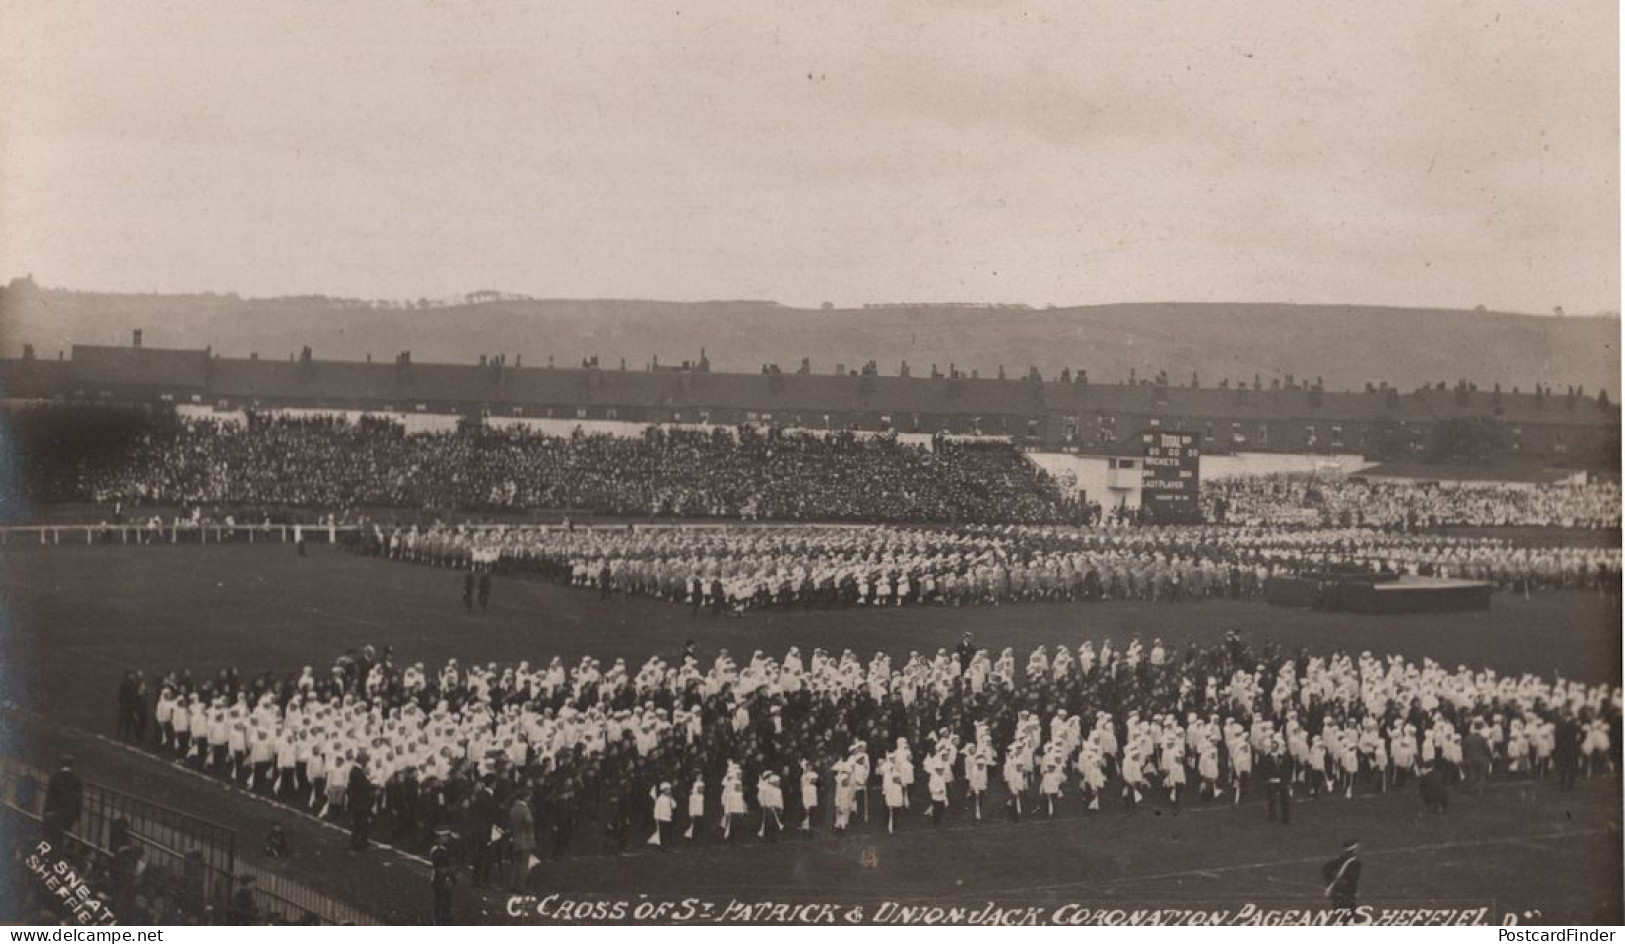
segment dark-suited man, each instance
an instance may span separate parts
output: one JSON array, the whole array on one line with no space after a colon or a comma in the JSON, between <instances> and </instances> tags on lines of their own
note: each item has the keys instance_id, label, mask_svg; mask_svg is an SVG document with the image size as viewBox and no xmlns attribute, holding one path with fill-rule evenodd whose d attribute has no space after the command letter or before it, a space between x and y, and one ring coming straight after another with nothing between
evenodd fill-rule
<instances>
[{"instance_id":1,"label":"dark-suited man","mask_svg":"<svg viewBox=\"0 0 1625 944\"><path fill-rule=\"evenodd\" d=\"M1578 724L1569 717L1561 717L1555 726L1552 760L1558 772L1560 788L1571 789L1575 786L1577 772L1580 765L1580 747L1583 732Z\"/></svg>"},{"instance_id":2,"label":"dark-suited man","mask_svg":"<svg viewBox=\"0 0 1625 944\"><path fill-rule=\"evenodd\" d=\"M499 806L493 790L493 776L487 775L478 784L469 801L469 842L473 859L472 866L473 885L488 888L496 858L495 834L504 821L504 812Z\"/></svg>"},{"instance_id":3,"label":"dark-suited man","mask_svg":"<svg viewBox=\"0 0 1625 944\"><path fill-rule=\"evenodd\" d=\"M453 904L453 895L456 884L456 861L451 850L451 829L442 825L435 830L434 843L430 850L432 905L432 923L438 927L452 924Z\"/></svg>"},{"instance_id":4,"label":"dark-suited man","mask_svg":"<svg viewBox=\"0 0 1625 944\"><path fill-rule=\"evenodd\" d=\"M1289 773L1287 759L1282 752L1279 738L1272 737L1263 752L1258 756L1255 775L1265 784L1268 803L1268 818L1270 822L1280 821L1284 825L1290 825L1290 812Z\"/></svg>"},{"instance_id":5,"label":"dark-suited man","mask_svg":"<svg viewBox=\"0 0 1625 944\"><path fill-rule=\"evenodd\" d=\"M374 800L374 788L366 772L368 755L363 751L358 753L355 763L351 766L346 800L351 818L351 849L357 851L365 851L368 847L368 836Z\"/></svg>"},{"instance_id":6,"label":"dark-suited man","mask_svg":"<svg viewBox=\"0 0 1625 944\"><path fill-rule=\"evenodd\" d=\"M972 642L972 636L971 632L965 632L959 644L955 649L955 655L960 664L962 673L967 671L976 653L976 649Z\"/></svg>"},{"instance_id":7,"label":"dark-suited man","mask_svg":"<svg viewBox=\"0 0 1625 944\"><path fill-rule=\"evenodd\" d=\"M46 838L56 850L62 848L64 834L75 828L81 813L83 798L83 782L73 768L74 762L71 755L64 755L61 759L59 768L48 781L43 816Z\"/></svg>"}]
</instances>

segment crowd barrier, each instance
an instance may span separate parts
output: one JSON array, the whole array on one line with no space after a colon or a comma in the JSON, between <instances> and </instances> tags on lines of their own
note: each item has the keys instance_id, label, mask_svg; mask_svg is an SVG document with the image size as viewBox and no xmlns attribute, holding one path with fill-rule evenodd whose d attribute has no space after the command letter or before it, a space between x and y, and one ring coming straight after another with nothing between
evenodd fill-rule
<instances>
[{"instance_id":1,"label":"crowd barrier","mask_svg":"<svg viewBox=\"0 0 1625 944\"><path fill-rule=\"evenodd\" d=\"M340 544L349 536L371 529L372 525L279 524L259 525L192 524L184 522L156 527L134 524L45 524L0 526L0 545L36 544L45 546L115 544L119 545L292 543L301 540L315 544ZM753 529L770 530L787 526L813 526L836 529L861 529L870 526L859 523L843 522L684 521L667 523L641 522L554 524L529 524L505 522L466 523L459 526L477 532L521 526L528 530L635 531L664 530L675 528L699 531ZM385 526L386 534L394 526Z\"/></svg>"},{"instance_id":2,"label":"crowd barrier","mask_svg":"<svg viewBox=\"0 0 1625 944\"><path fill-rule=\"evenodd\" d=\"M230 526L216 523L196 524L183 522L156 527L136 524L60 524L16 525L0 527L0 544L32 543L42 545L85 544L142 544L289 543L302 540L308 543L339 543L341 536L360 531L361 525L276 524L266 525L239 524Z\"/></svg>"},{"instance_id":3,"label":"crowd barrier","mask_svg":"<svg viewBox=\"0 0 1625 944\"><path fill-rule=\"evenodd\" d=\"M311 916L324 924L372 925L379 922L360 910L315 891L302 884L236 858L237 838L234 829L111 788L86 782L79 821L68 834L73 841L110 856L114 823L122 819L133 838L140 842L150 865L160 868L179 881L179 892L221 910L226 907L239 876L253 875L256 910L260 916L279 915L283 920L296 922ZM0 804L37 823L41 822L49 773L24 762L0 756Z\"/></svg>"}]
</instances>

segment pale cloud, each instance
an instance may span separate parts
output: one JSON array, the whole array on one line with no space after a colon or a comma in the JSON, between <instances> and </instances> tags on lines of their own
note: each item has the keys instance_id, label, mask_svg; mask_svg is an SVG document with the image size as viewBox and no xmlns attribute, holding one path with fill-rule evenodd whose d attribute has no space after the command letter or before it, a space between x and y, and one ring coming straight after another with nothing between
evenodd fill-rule
<instances>
[{"instance_id":1,"label":"pale cloud","mask_svg":"<svg viewBox=\"0 0 1625 944\"><path fill-rule=\"evenodd\" d=\"M58 3L6 5L0 38L4 149L0 154L0 259L51 284L111 288L438 297L485 286L555 296L772 297L791 302L947 299L1076 303L1145 300L1283 300L1581 310L1619 307L1617 5L1512 3L1146 2L751 4L294 3Z\"/></svg>"}]
</instances>

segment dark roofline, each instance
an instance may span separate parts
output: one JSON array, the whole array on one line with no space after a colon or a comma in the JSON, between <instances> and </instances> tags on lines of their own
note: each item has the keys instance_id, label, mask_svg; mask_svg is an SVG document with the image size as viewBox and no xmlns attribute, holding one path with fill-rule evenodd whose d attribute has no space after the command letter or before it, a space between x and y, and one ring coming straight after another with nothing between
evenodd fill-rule
<instances>
[{"instance_id":1,"label":"dark roofline","mask_svg":"<svg viewBox=\"0 0 1625 944\"><path fill-rule=\"evenodd\" d=\"M1024 378L768 373L428 363L381 361L227 358L211 356L209 350L73 345L70 373L75 382L124 386L149 384L233 397L396 401L411 397L468 403L624 406L672 406L773 411L1019 415L1115 414L1165 417L1199 424L1210 421L1292 421L1429 423L1455 416L1497 416L1506 423L1578 426L1619 425L1619 406L1600 408L1596 397L1447 389L1404 392L1382 387L1368 392L1326 391L1302 385L1261 388L1067 382ZM30 374L29 361L0 360L7 376L17 378ZM108 367L109 377L85 376L86 369ZM35 370L31 373L60 376L60 371Z\"/></svg>"}]
</instances>

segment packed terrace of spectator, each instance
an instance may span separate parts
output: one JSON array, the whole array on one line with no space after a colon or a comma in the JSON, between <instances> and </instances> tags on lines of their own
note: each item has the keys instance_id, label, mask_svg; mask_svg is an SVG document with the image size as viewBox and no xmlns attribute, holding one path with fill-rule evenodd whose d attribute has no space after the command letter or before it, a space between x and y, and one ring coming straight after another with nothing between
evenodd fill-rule
<instances>
[{"instance_id":1,"label":"packed terrace of spectator","mask_svg":"<svg viewBox=\"0 0 1625 944\"><path fill-rule=\"evenodd\" d=\"M1369 481L1353 478L1274 475L1231 478L1203 483L1203 503L1208 520L1247 525L1347 526L1410 530L1443 526L1536 527L1583 529L1618 529L1621 524L1621 492L1617 483L1574 485L1521 485L1487 482L1426 483Z\"/></svg>"},{"instance_id":2,"label":"packed terrace of spectator","mask_svg":"<svg viewBox=\"0 0 1625 944\"><path fill-rule=\"evenodd\" d=\"M583 433L564 437L517 429L464 428L457 431L408 434L400 425L383 419L297 418L250 415L246 425L168 418L141 421L113 438L115 448L37 436L21 450L31 499L37 503L90 501L117 506L294 507L339 511L362 507L480 511L567 509L614 515L667 515L732 519L1035 522L1073 520L1081 511L1048 476L1008 444L937 441L928 446L905 444L895 438L723 428L708 431L652 428L635 438Z\"/></svg>"}]
</instances>

